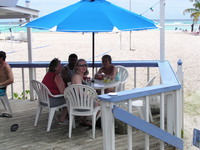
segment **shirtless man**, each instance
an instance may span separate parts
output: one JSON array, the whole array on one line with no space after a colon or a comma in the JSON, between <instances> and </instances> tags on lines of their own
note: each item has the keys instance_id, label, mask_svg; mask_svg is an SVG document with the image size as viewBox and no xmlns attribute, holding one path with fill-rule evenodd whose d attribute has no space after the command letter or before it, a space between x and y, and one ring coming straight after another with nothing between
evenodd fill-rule
<instances>
[{"instance_id":1,"label":"shirtless man","mask_svg":"<svg viewBox=\"0 0 200 150\"><path fill-rule=\"evenodd\" d=\"M74 74L74 67L78 59L78 56L75 54L70 54L68 58L68 63L66 66L65 64L61 72L61 76L66 85L68 85L69 82L71 82L71 79Z\"/></svg>"},{"instance_id":2,"label":"shirtless man","mask_svg":"<svg viewBox=\"0 0 200 150\"><path fill-rule=\"evenodd\" d=\"M112 66L112 60L110 55L104 55L102 58L102 63L103 65L99 70L96 75L97 77L99 73L100 74L103 74L107 76L110 76L112 81L114 78L115 80L116 73L117 75L117 70L113 64Z\"/></svg>"},{"instance_id":3,"label":"shirtless man","mask_svg":"<svg viewBox=\"0 0 200 150\"><path fill-rule=\"evenodd\" d=\"M6 53L4 51L0 51L0 93L5 93L6 87L8 85L13 83L14 81L14 79L12 71L10 65L5 61L6 57Z\"/></svg>"},{"instance_id":4,"label":"shirtless man","mask_svg":"<svg viewBox=\"0 0 200 150\"><path fill-rule=\"evenodd\" d=\"M99 70L95 76L96 79L100 78L99 77L99 75L101 75L105 76L110 77L111 80L115 80L115 79L117 72L117 68L113 65L112 64L112 59L110 55L104 55L102 58L102 63L103 65ZM115 90L115 88L109 88L105 90L105 93L114 92ZM99 91L96 92L99 94Z\"/></svg>"}]
</instances>

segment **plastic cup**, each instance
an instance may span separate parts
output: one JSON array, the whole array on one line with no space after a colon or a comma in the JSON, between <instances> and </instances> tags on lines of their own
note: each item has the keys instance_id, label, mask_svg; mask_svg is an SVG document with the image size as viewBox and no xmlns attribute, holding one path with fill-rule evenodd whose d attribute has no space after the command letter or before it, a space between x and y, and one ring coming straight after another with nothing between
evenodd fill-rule
<instances>
[{"instance_id":1,"label":"plastic cup","mask_svg":"<svg viewBox=\"0 0 200 150\"><path fill-rule=\"evenodd\" d=\"M107 77L105 75L103 79L104 83L107 83Z\"/></svg>"},{"instance_id":2,"label":"plastic cup","mask_svg":"<svg viewBox=\"0 0 200 150\"><path fill-rule=\"evenodd\" d=\"M111 76L107 77L107 83L110 83L111 81L111 77L109 77Z\"/></svg>"},{"instance_id":3,"label":"plastic cup","mask_svg":"<svg viewBox=\"0 0 200 150\"><path fill-rule=\"evenodd\" d=\"M87 77L87 85L91 86L91 78L89 77Z\"/></svg>"}]
</instances>

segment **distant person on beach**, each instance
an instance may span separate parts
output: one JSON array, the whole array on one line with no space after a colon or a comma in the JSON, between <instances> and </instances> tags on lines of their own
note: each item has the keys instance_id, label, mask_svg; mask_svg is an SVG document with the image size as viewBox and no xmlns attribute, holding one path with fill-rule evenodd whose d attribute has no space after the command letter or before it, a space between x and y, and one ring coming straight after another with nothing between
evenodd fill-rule
<instances>
[{"instance_id":1,"label":"distant person on beach","mask_svg":"<svg viewBox=\"0 0 200 150\"><path fill-rule=\"evenodd\" d=\"M114 80L116 76L117 72L117 68L113 65L112 64L112 59L110 55L104 55L102 58L102 62L103 66L100 68L95 76L96 79L99 79L99 77L105 76L111 79L112 80ZM110 92L114 92L114 88L108 88L110 89L106 89L105 92L106 93Z\"/></svg>"},{"instance_id":2,"label":"distant person on beach","mask_svg":"<svg viewBox=\"0 0 200 150\"><path fill-rule=\"evenodd\" d=\"M66 87L66 85L63 80L60 74L61 70L62 70L62 66L60 60L56 58L55 58L50 62L48 71L44 77L42 81L43 84L46 85L50 92L54 95L64 94L64 91ZM56 98L50 97L50 106L57 106L63 104L67 103L66 102L63 95L63 97ZM68 122L67 117L66 119L67 113L67 108L63 108L61 112L61 117L59 123L62 124L67 124Z\"/></svg>"},{"instance_id":3,"label":"distant person on beach","mask_svg":"<svg viewBox=\"0 0 200 150\"><path fill-rule=\"evenodd\" d=\"M200 24L198 29L199 31L200 34Z\"/></svg>"},{"instance_id":4,"label":"distant person on beach","mask_svg":"<svg viewBox=\"0 0 200 150\"><path fill-rule=\"evenodd\" d=\"M191 27L191 32L193 32L194 28L194 24L192 24Z\"/></svg>"},{"instance_id":5,"label":"distant person on beach","mask_svg":"<svg viewBox=\"0 0 200 150\"><path fill-rule=\"evenodd\" d=\"M64 66L61 72L61 76L66 85L70 82L71 82L71 79L74 74L74 67L77 61L78 57L76 54L70 54L68 58L68 64L64 65Z\"/></svg>"},{"instance_id":6,"label":"distant person on beach","mask_svg":"<svg viewBox=\"0 0 200 150\"><path fill-rule=\"evenodd\" d=\"M7 86L13 83L14 81L13 73L11 68L9 64L6 61L6 53L4 51L0 51L0 95L6 93L6 86Z\"/></svg>"}]
</instances>

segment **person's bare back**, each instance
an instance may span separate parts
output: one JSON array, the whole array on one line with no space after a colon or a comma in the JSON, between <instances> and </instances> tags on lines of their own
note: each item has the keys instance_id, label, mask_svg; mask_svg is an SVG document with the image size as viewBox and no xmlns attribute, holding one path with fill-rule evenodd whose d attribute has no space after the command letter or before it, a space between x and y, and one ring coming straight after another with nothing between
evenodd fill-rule
<instances>
[{"instance_id":1,"label":"person's bare back","mask_svg":"<svg viewBox=\"0 0 200 150\"><path fill-rule=\"evenodd\" d=\"M0 87L6 87L8 85L13 83L14 79L11 67L10 66L5 60L6 56L5 52L1 51L0 52Z\"/></svg>"}]
</instances>

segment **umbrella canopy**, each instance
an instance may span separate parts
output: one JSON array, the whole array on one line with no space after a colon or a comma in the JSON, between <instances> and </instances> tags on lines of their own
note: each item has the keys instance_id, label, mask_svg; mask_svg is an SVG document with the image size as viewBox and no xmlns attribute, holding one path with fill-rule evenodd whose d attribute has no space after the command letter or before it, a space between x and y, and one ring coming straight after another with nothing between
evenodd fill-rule
<instances>
[{"instance_id":1,"label":"umbrella canopy","mask_svg":"<svg viewBox=\"0 0 200 150\"><path fill-rule=\"evenodd\" d=\"M129 31L140 30L153 29L157 28L156 23L144 17L122 8L115 5L105 0L81 0L81 1L59 10L37 19L25 25L27 27L49 30L63 32L110 32L116 29L123 31Z\"/></svg>"},{"instance_id":2,"label":"umbrella canopy","mask_svg":"<svg viewBox=\"0 0 200 150\"><path fill-rule=\"evenodd\" d=\"M115 5L105 0L81 0L81 1L59 10L37 19L30 22L25 25L25 27L41 29L62 32L93 32L93 49L92 47L93 53L93 69L94 67L94 32L105 32L120 31L118 30L125 31L133 31L142 30L153 29L157 28L156 23L144 17L134 13L130 11Z\"/></svg>"}]
</instances>

